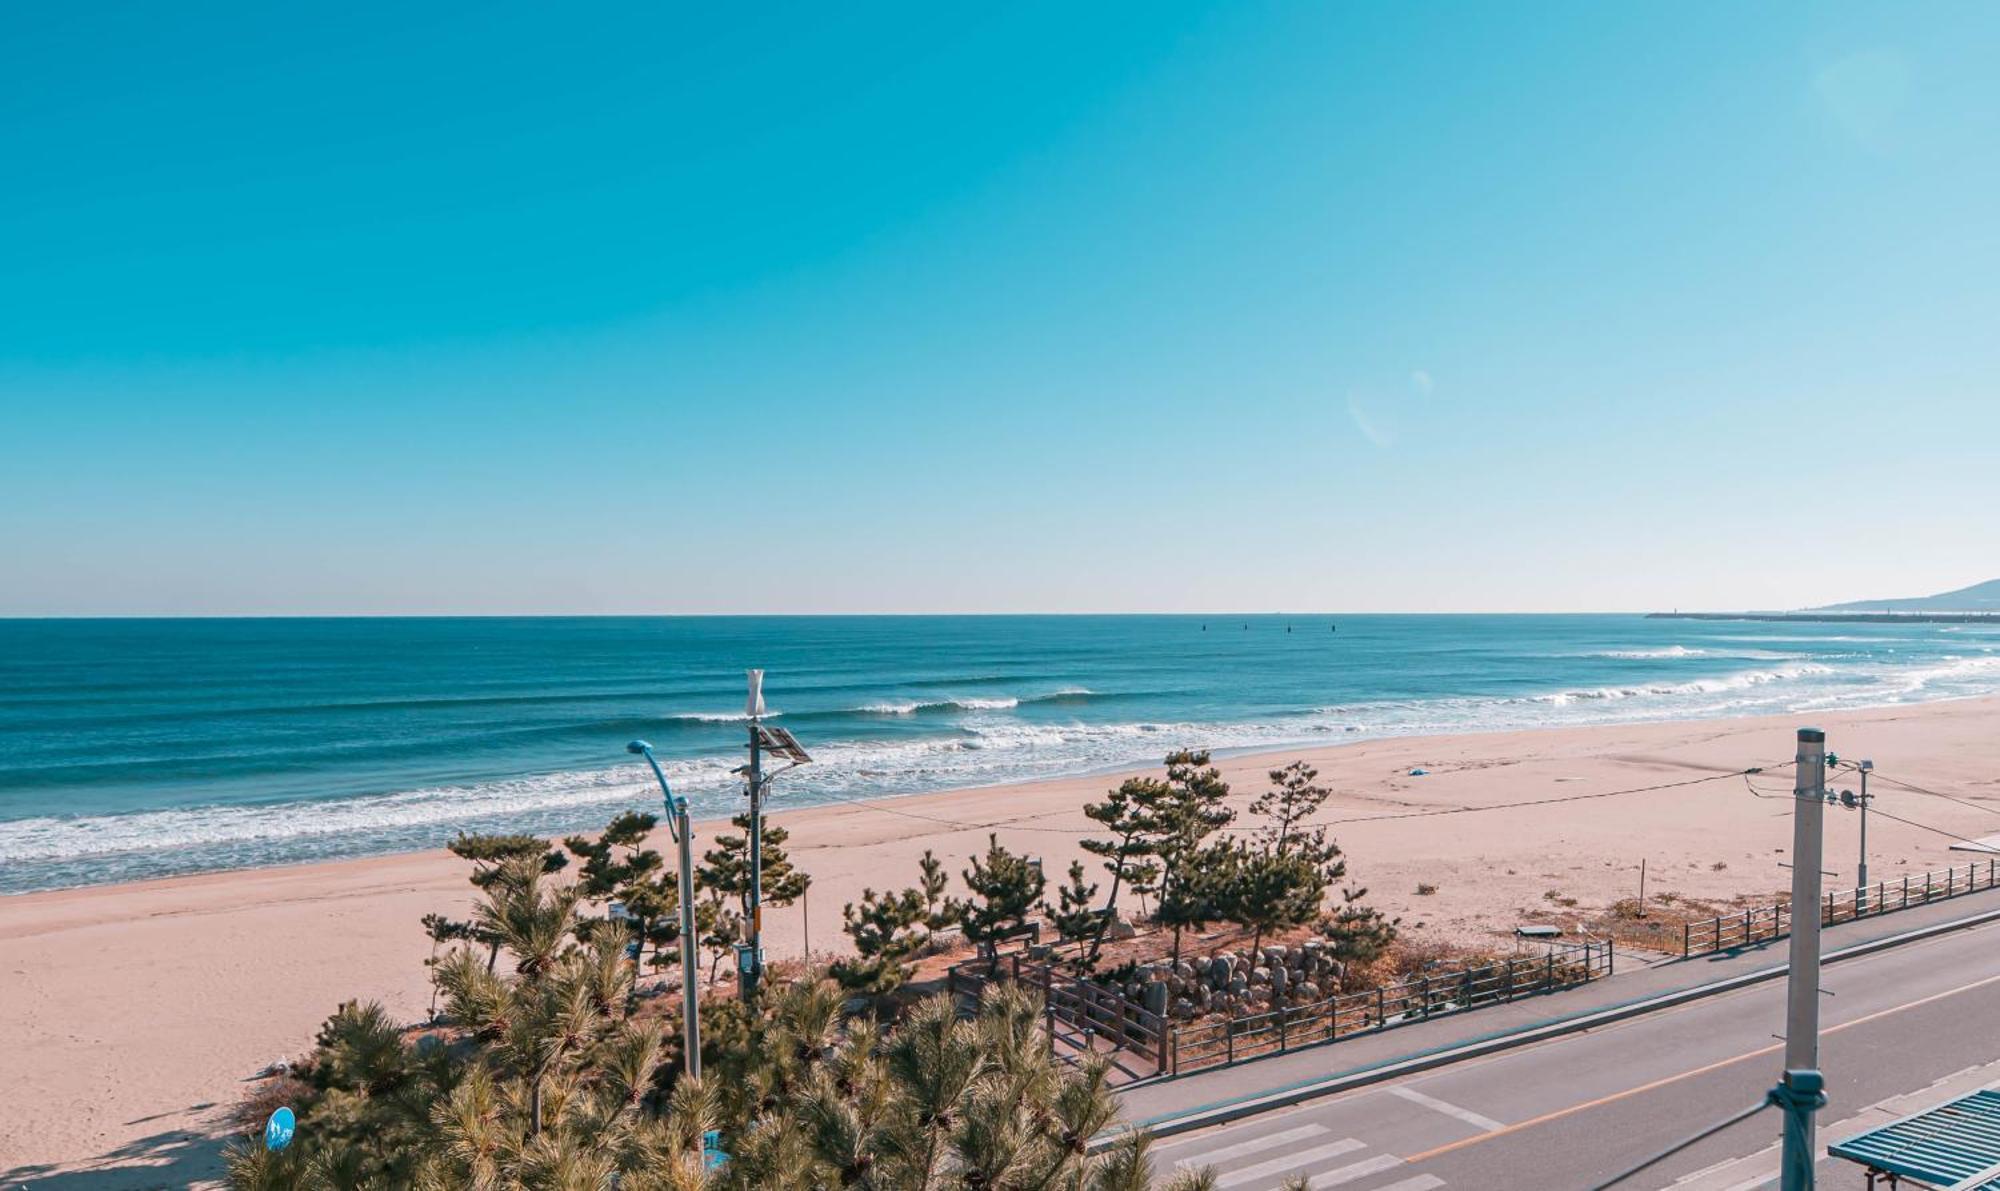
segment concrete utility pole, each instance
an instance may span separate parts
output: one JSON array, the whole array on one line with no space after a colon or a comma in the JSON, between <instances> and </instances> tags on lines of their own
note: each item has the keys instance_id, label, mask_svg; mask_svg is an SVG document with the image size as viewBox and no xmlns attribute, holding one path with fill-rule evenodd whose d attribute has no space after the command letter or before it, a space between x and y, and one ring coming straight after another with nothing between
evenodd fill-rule
<instances>
[{"instance_id":1,"label":"concrete utility pole","mask_svg":"<svg viewBox=\"0 0 2000 1191\"><path fill-rule=\"evenodd\" d=\"M760 722L765 710L762 690L763 670L747 670L748 694L746 713L749 723L749 759L746 778L750 807L748 887L745 894L745 913L747 921L747 944L739 950L739 990L741 999L747 1003L754 1001L761 981L763 962L761 943L761 817L763 786L761 759Z\"/></svg>"},{"instance_id":2,"label":"concrete utility pole","mask_svg":"<svg viewBox=\"0 0 2000 1191\"><path fill-rule=\"evenodd\" d=\"M1781 1174L1781 1191L1813 1191L1815 1162L1814 1113L1825 1103L1823 1075L1818 1068L1821 878L1824 806L1825 733L1817 728L1800 728L1797 733L1788 995L1783 1077L1771 1096L1785 1112Z\"/></svg>"}]
</instances>

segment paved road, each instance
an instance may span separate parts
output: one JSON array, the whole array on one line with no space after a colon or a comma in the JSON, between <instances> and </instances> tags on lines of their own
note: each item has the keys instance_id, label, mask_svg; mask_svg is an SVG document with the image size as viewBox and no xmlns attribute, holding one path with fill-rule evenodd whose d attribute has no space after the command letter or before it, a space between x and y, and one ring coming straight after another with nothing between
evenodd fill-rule
<instances>
[{"instance_id":1,"label":"paved road","mask_svg":"<svg viewBox=\"0 0 2000 1191\"><path fill-rule=\"evenodd\" d=\"M1779 981L1503 1054L1171 1139L1157 1148L1162 1167L1212 1165L1225 1191L1263 1191L1295 1175L1309 1175L1311 1187L1371 1191L1580 1189L1761 1098L1780 1072L1785 987ZM1835 965L1824 972L1822 1061L1830 1086L1820 1146L1869 1122L1867 1107L1938 1085L1937 1096L2000 1079L2000 1052L2000 924L1961 932ZM1752 1188L1777 1171L1775 1153L1761 1154L1777 1136L1779 1120L1769 1111L1702 1143L1623 1185L1632 1188ZM1859 1168L1825 1158L1822 1187L1862 1188Z\"/></svg>"}]
</instances>

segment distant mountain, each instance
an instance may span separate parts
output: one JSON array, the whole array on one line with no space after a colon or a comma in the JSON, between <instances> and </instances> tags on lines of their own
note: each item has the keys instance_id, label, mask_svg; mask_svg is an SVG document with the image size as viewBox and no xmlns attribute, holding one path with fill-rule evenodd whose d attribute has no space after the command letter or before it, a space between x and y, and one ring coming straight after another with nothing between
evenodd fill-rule
<instances>
[{"instance_id":1,"label":"distant mountain","mask_svg":"<svg viewBox=\"0 0 2000 1191\"><path fill-rule=\"evenodd\" d=\"M1909 612L2000 612L2000 578L1932 596L1860 601L1823 606L1812 611L1847 612L1882 611Z\"/></svg>"}]
</instances>

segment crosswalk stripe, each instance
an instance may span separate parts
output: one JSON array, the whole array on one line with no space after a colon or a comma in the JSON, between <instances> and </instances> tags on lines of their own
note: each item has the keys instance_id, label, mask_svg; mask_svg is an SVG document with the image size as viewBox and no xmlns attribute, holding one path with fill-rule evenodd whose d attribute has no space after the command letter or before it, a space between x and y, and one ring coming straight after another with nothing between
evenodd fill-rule
<instances>
[{"instance_id":1,"label":"crosswalk stripe","mask_svg":"<svg viewBox=\"0 0 2000 1191\"><path fill-rule=\"evenodd\" d=\"M1362 1148L1363 1142L1350 1138L1295 1152L1223 1174L1215 1183L1218 1188L1229 1188Z\"/></svg>"},{"instance_id":2,"label":"crosswalk stripe","mask_svg":"<svg viewBox=\"0 0 2000 1191\"><path fill-rule=\"evenodd\" d=\"M1390 1093L1409 1102L1420 1105L1462 1121L1484 1131L1491 1132L1505 1127L1503 1123L1459 1106L1408 1087L1389 1088Z\"/></svg>"},{"instance_id":3,"label":"crosswalk stripe","mask_svg":"<svg viewBox=\"0 0 2000 1191\"><path fill-rule=\"evenodd\" d=\"M1199 1153L1176 1160L1176 1165L1182 1168L1215 1164L1222 1161L1327 1133L1328 1129L1323 1125L1309 1124Z\"/></svg>"},{"instance_id":4,"label":"crosswalk stripe","mask_svg":"<svg viewBox=\"0 0 2000 1191\"><path fill-rule=\"evenodd\" d=\"M1423 1174L1382 1187L1376 1191L1429 1191L1445 1185L1444 1180L1432 1175Z\"/></svg>"},{"instance_id":5,"label":"crosswalk stripe","mask_svg":"<svg viewBox=\"0 0 2000 1191\"><path fill-rule=\"evenodd\" d=\"M1392 1155L1380 1155L1314 1176L1308 1182L1309 1188L1318 1189L1338 1186L1365 1176L1402 1165L1402 1159Z\"/></svg>"}]
</instances>

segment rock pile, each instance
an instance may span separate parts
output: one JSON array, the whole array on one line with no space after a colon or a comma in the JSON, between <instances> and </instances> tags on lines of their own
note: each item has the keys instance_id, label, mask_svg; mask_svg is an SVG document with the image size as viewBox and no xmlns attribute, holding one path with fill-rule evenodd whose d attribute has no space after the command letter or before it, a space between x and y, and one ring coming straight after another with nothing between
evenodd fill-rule
<instances>
[{"instance_id":1,"label":"rock pile","mask_svg":"<svg viewBox=\"0 0 2000 1191\"><path fill-rule=\"evenodd\" d=\"M1317 939L1290 946L1266 946L1253 955L1226 951L1213 956L1184 959L1178 963L1162 960L1138 966L1118 990L1151 1011L1183 1020L1219 1013L1236 1016L1266 1012L1279 1007L1317 1002L1336 993L1344 969Z\"/></svg>"}]
</instances>

